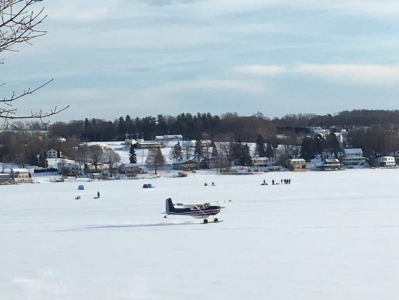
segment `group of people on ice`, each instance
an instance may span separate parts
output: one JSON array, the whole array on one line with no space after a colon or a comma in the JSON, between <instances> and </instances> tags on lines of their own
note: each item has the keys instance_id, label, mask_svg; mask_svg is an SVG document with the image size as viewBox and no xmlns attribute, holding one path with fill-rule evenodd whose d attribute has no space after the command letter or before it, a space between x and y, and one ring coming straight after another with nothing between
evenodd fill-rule
<instances>
[{"instance_id":1,"label":"group of people on ice","mask_svg":"<svg viewBox=\"0 0 399 300\"><path fill-rule=\"evenodd\" d=\"M291 184L291 179L282 179L281 178L280 183L276 181L273 178L272 183L272 185L287 184ZM261 184L262 185L268 185L266 181L265 182L265 178Z\"/></svg>"}]
</instances>

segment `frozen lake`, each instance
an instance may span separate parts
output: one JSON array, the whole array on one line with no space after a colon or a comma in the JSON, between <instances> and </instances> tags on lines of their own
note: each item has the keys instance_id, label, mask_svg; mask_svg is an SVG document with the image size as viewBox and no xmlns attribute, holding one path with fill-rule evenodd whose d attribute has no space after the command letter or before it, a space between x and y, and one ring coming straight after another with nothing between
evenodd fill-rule
<instances>
[{"instance_id":1,"label":"frozen lake","mask_svg":"<svg viewBox=\"0 0 399 300\"><path fill-rule=\"evenodd\" d=\"M23 184L16 186L0 186L0 258L0 300L36 299L69 300L158 299L163 300L230 299L395 299L399 293L399 170L368 169L332 172L280 173L246 176L231 176L191 174L186 178L161 178L149 180L133 180ZM169 196L176 202L199 202L231 199L219 218L225 221L218 224L200 224L200 220L179 216L164 218L165 200ZM291 185L271 185L271 179L278 181L290 177ZM144 182L155 185L155 189L142 189ZM93 199L98 190L101 194L101 199ZM84 185L85 191L77 191L80 184ZM269 186L260 186L264 178ZM209 185L215 181L215 188Z\"/></svg>"}]
</instances>

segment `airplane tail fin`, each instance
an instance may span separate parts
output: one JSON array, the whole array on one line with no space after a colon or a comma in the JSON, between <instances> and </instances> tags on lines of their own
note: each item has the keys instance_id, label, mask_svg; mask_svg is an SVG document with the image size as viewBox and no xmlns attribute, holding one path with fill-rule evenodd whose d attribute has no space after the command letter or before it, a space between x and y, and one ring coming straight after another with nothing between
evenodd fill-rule
<instances>
[{"instance_id":1,"label":"airplane tail fin","mask_svg":"<svg viewBox=\"0 0 399 300\"><path fill-rule=\"evenodd\" d=\"M173 203L171 198L167 198L166 201L166 211L167 215L169 213L173 213L175 210Z\"/></svg>"}]
</instances>

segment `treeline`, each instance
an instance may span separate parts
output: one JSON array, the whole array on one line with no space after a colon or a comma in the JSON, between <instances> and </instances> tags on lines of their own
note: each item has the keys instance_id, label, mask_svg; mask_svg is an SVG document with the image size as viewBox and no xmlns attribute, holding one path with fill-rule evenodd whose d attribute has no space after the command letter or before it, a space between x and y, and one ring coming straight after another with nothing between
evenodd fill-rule
<instances>
[{"instance_id":1,"label":"treeline","mask_svg":"<svg viewBox=\"0 0 399 300\"><path fill-rule=\"evenodd\" d=\"M115 140L122 141L128 138L149 140L153 140L155 136L173 134L181 134L185 140L191 140L204 139L224 141L225 140L230 140L232 135L236 140L247 141L254 141L259 133L266 137L275 134L273 122L259 113L251 116L240 116L235 113L229 113L219 116L206 113L193 115L189 113L182 113L175 117L171 116L159 115L155 117L150 116L142 118L133 118L128 115L125 117L121 117L113 122L100 119L87 119L80 121L75 120L67 123L63 122L58 122L49 127L50 135L55 137L74 138L84 141L111 141Z\"/></svg>"},{"instance_id":2,"label":"treeline","mask_svg":"<svg viewBox=\"0 0 399 300\"><path fill-rule=\"evenodd\" d=\"M40 122L20 123L15 123L13 130L0 133L0 162L33 163L46 155L45 151L52 149L60 150L67 158L74 158L79 144L92 141L123 141L128 138L151 140L157 135L182 134L184 140L193 140L197 141L210 140L224 146L227 160L239 159L243 161L248 160L248 154L245 147L236 151L233 146L262 141L267 150L266 156L277 159L276 150L278 145L284 145L285 149L282 157L303 157L308 159L327 151L337 156L341 148L346 147L362 148L365 156L371 156L378 157L399 150L399 111L369 110L343 111L335 115L320 116L309 114L287 115L280 119L276 118L271 120L260 113L249 116L240 116L236 113L227 113L219 116L208 113L194 115L187 113L180 114L175 117L162 115L155 117L133 118L128 115L112 121L97 119L74 120L69 122L57 122L47 128ZM329 136L315 135L309 127L321 127L329 129ZM335 132L340 132L346 128L346 134L342 135L344 140L338 145L335 136ZM259 150L256 155L262 156L264 151Z\"/></svg>"},{"instance_id":3,"label":"treeline","mask_svg":"<svg viewBox=\"0 0 399 300\"><path fill-rule=\"evenodd\" d=\"M276 127L281 127L302 128L319 126L322 127L336 127L351 128L362 127L385 126L390 126L394 128L399 128L399 110L354 110L350 111L343 111L333 115L329 114L325 115L305 114L290 114L283 117L281 119L275 118L272 121Z\"/></svg>"},{"instance_id":4,"label":"treeline","mask_svg":"<svg viewBox=\"0 0 399 300\"><path fill-rule=\"evenodd\" d=\"M189 113L184 113L174 116L160 114L156 117L150 116L142 118L134 118L128 115L113 121L98 119L73 120L67 123L63 122L57 122L48 128L52 136L68 138L73 137L80 140L89 141L99 141L122 140L129 138L152 140L156 135L181 134L187 140L206 139L224 141L232 138L246 142L254 141L260 132L265 139L271 138L276 133L287 133L298 135L305 135L309 133L309 127L338 128L353 129L363 127L371 127L380 126L391 129L399 129L399 110L388 111L384 110L355 110L341 112L334 115L294 114L287 115L281 118L275 118L271 120L259 112L251 116L240 116L236 113L227 113L219 116L208 113L198 113L194 115Z\"/></svg>"}]
</instances>

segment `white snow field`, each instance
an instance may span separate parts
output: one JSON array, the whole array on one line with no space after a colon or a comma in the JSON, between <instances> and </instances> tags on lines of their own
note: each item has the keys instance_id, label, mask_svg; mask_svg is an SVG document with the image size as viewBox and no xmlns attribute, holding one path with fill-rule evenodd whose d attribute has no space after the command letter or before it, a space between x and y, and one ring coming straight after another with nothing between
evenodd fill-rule
<instances>
[{"instance_id":1,"label":"white snow field","mask_svg":"<svg viewBox=\"0 0 399 300\"><path fill-rule=\"evenodd\" d=\"M399 170L366 169L331 172L317 172L297 173L288 172L241 176L189 174L187 178L161 178L149 180L133 180L23 184L14 186L0 186L0 300L43 299L87 300L146 299L156 300L251 299L398 299L399 292ZM181 216L163 217L167 196L178 202L232 200L220 214L221 223L200 224L200 220ZM271 179L291 178L291 185L271 185ZM142 189L143 183L153 183L155 189ZM93 199L98 190L101 194L101 199ZM85 191L77 191L80 184L84 185ZM264 178L269 185L261 187ZM215 188L209 185L215 181Z\"/></svg>"}]
</instances>

